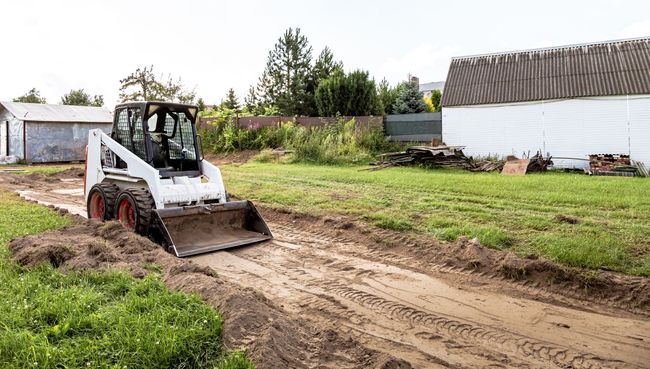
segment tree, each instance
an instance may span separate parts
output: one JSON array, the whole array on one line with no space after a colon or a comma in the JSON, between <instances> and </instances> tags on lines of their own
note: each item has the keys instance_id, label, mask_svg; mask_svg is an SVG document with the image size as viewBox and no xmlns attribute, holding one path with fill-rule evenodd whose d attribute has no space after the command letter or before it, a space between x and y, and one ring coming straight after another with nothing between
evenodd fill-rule
<instances>
[{"instance_id":1,"label":"tree","mask_svg":"<svg viewBox=\"0 0 650 369\"><path fill-rule=\"evenodd\" d=\"M391 87L386 78L383 78L377 87L377 97L379 100L381 114L393 114L393 106L397 97L397 89Z\"/></svg>"},{"instance_id":2,"label":"tree","mask_svg":"<svg viewBox=\"0 0 650 369\"><path fill-rule=\"evenodd\" d=\"M419 90L419 86L413 82L402 82L397 88L399 91L391 112L395 114L400 114L419 113L427 111L427 106L423 99L423 95Z\"/></svg>"},{"instance_id":3,"label":"tree","mask_svg":"<svg viewBox=\"0 0 650 369\"><path fill-rule=\"evenodd\" d=\"M282 115L307 115L314 108L308 92L308 82L311 71L312 49L306 37L302 35L299 28L294 29L290 28L278 40L273 50L269 52L266 68L259 81L258 91L262 104L266 106L276 106Z\"/></svg>"},{"instance_id":4,"label":"tree","mask_svg":"<svg viewBox=\"0 0 650 369\"><path fill-rule=\"evenodd\" d=\"M439 90L433 90L430 97L434 110L432 111L436 112L440 112L441 110L441 106L442 92Z\"/></svg>"},{"instance_id":5,"label":"tree","mask_svg":"<svg viewBox=\"0 0 650 369\"><path fill-rule=\"evenodd\" d=\"M332 51L326 46L321 52L315 62L312 71L312 79L316 87L323 80L328 78L336 71L343 71L343 64L339 61L335 61Z\"/></svg>"},{"instance_id":6,"label":"tree","mask_svg":"<svg viewBox=\"0 0 650 369\"><path fill-rule=\"evenodd\" d=\"M93 106L100 107L104 105L104 100L102 95L95 95L92 97L82 89L72 90L67 94L63 95L61 98L61 104L66 105L89 106Z\"/></svg>"},{"instance_id":7,"label":"tree","mask_svg":"<svg viewBox=\"0 0 650 369\"><path fill-rule=\"evenodd\" d=\"M241 111L241 107L239 103L238 99L233 88L229 88L226 98L226 99L223 103L224 106L229 109L239 112Z\"/></svg>"},{"instance_id":8,"label":"tree","mask_svg":"<svg viewBox=\"0 0 650 369\"><path fill-rule=\"evenodd\" d=\"M205 103L202 97L197 100L197 103L198 111L201 112L205 111L207 108Z\"/></svg>"},{"instance_id":9,"label":"tree","mask_svg":"<svg viewBox=\"0 0 650 369\"><path fill-rule=\"evenodd\" d=\"M156 100L186 103L191 103L194 101L196 94L195 90L187 90L180 79L174 80L169 74L165 81L162 76L157 80L154 74L153 65L149 67L139 68L131 74L120 81L121 86L119 96L122 102L129 101L152 101Z\"/></svg>"},{"instance_id":10,"label":"tree","mask_svg":"<svg viewBox=\"0 0 650 369\"><path fill-rule=\"evenodd\" d=\"M40 96L40 92L35 88L31 88L27 93L22 96L13 99L14 102L29 103L45 104L47 103L45 98Z\"/></svg>"},{"instance_id":11,"label":"tree","mask_svg":"<svg viewBox=\"0 0 650 369\"><path fill-rule=\"evenodd\" d=\"M368 72L357 70L346 75L338 69L331 77L326 79L321 82L316 90L315 98L320 116L334 116L338 114L353 116L372 115L381 113L380 105L374 80L370 79Z\"/></svg>"}]
</instances>

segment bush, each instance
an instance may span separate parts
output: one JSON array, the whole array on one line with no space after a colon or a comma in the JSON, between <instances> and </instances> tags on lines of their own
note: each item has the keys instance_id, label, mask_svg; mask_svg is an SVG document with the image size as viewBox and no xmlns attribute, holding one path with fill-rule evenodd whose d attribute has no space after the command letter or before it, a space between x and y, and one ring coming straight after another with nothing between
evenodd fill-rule
<instances>
[{"instance_id":1,"label":"bush","mask_svg":"<svg viewBox=\"0 0 650 369\"><path fill-rule=\"evenodd\" d=\"M284 123L279 128L265 127L254 129L241 129L235 126L232 119L217 125L216 129L206 130L203 134L206 149L214 153L230 153L243 150L258 150L278 148L283 148L293 151L291 161L333 164L367 162L373 159L374 155L378 153L396 149L396 144L389 142L380 128L372 128L358 127L353 119L348 121L340 120L336 123L320 127L307 127L298 125L293 122Z\"/></svg>"}]
</instances>

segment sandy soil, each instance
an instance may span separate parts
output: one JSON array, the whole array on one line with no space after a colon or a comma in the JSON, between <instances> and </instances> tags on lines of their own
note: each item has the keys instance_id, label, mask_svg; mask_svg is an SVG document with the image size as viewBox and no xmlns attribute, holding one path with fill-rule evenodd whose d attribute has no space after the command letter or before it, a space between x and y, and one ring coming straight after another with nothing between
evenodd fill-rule
<instances>
[{"instance_id":1,"label":"sandy soil","mask_svg":"<svg viewBox=\"0 0 650 369\"><path fill-rule=\"evenodd\" d=\"M227 345L246 349L260 368L284 367L309 368L442 368L510 367L533 368L650 368L650 284L647 278L625 276L610 272L586 273L563 268L543 260L530 260L483 248L477 240L462 239L453 244L439 245L428 238L375 229L350 219L336 218L321 219L263 209L263 214L276 238L269 242L178 260L143 238L121 230L118 224L80 224L65 230L17 240L10 245L20 263L29 265L44 261L67 268L126 268L138 276L147 273L141 263L153 261L163 266L165 280L172 288L197 292L225 314L224 334ZM78 214L85 213L78 169L55 176L0 174L0 184L20 192L23 197Z\"/></svg>"}]
</instances>

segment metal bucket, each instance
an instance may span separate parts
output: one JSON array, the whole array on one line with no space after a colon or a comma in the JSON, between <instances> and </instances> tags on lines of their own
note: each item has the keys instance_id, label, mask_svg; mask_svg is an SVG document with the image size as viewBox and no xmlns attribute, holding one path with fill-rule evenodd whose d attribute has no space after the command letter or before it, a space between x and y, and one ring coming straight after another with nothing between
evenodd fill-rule
<instances>
[{"instance_id":1,"label":"metal bucket","mask_svg":"<svg viewBox=\"0 0 650 369\"><path fill-rule=\"evenodd\" d=\"M250 201L235 201L224 203L153 210L154 223L160 231L165 247L179 257L184 257L264 241L272 238L271 232L255 207Z\"/></svg>"}]
</instances>

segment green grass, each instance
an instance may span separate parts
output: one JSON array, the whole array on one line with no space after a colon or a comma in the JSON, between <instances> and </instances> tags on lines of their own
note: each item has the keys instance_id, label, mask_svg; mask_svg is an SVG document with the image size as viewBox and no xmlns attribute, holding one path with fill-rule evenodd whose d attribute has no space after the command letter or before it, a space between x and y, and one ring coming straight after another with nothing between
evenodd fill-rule
<instances>
[{"instance_id":1,"label":"green grass","mask_svg":"<svg viewBox=\"0 0 650 369\"><path fill-rule=\"evenodd\" d=\"M592 177L577 174L557 173L532 174L521 177L507 177L494 173L475 173L451 170L430 170L418 168L390 168L378 171L362 171L360 166L323 166L300 164L250 163L240 166L228 165L221 168L229 191L238 197L250 199L267 206L289 208L297 211L323 215L331 212L358 217L383 228L432 234L441 240L453 240L462 235L479 238L484 245L497 249L512 250L521 255L543 256L566 265L589 268L606 268L630 274L650 276L650 200L646 197L650 190L650 180L638 178ZM559 220L559 215L577 218L578 224L572 224Z\"/></svg>"},{"instance_id":2,"label":"green grass","mask_svg":"<svg viewBox=\"0 0 650 369\"><path fill-rule=\"evenodd\" d=\"M4 170L11 169L20 170L23 172L15 172L18 174L27 174L36 173L45 174L45 175L58 173L72 168L76 168L83 169L83 164L68 164L52 165L48 164L38 165L30 165L20 164L18 165L4 166L0 169Z\"/></svg>"},{"instance_id":3,"label":"green grass","mask_svg":"<svg viewBox=\"0 0 650 369\"><path fill-rule=\"evenodd\" d=\"M251 364L242 353L225 353L221 344L222 317L196 295L190 295L169 291L155 274L139 280L124 272L69 272L65 274L45 265L32 269L20 267L9 258L7 242L15 237L64 227L69 221L46 208L22 201L14 194L0 190L0 312L0 367L5 368L218 368L253 368ZM148 269L159 271L159 266L151 264Z\"/></svg>"}]
</instances>

